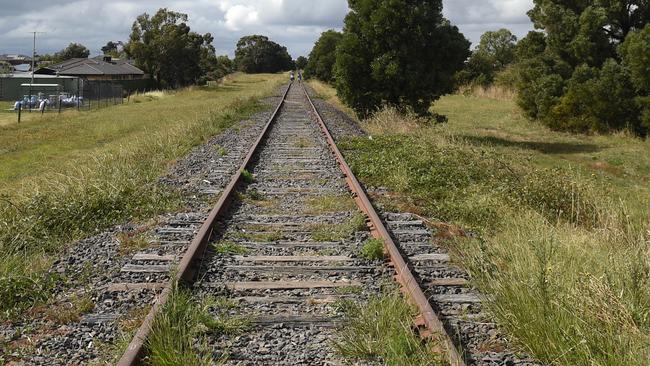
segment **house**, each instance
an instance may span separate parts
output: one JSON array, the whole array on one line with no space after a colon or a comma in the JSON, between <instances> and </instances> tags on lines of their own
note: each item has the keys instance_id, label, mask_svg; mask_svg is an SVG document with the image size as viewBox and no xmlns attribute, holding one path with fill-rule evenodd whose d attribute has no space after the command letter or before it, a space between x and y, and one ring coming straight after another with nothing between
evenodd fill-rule
<instances>
[{"instance_id":1,"label":"house","mask_svg":"<svg viewBox=\"0 0 650 366\"><path fill-rule=\"evenodd\" d=\"M74 58L63 62L42 67L36 70L34 74L51 75L74 76L89 80L116 81L145 79L145 73L134 65L128 60L114 60L109 56L94 58Z\"/></svg>"},{"instance_id":2,"label":"house","mask_svg":"<svg viewBox=\"0 0 650 366\"><path fill-rule=\"evenodd\" d=\"M30 64L32 62L32 58L28 56L13 54L3 54L1 55L0 56L0 62L6 62L14 66L26 64Z\"/></svg>"}]
</instances>

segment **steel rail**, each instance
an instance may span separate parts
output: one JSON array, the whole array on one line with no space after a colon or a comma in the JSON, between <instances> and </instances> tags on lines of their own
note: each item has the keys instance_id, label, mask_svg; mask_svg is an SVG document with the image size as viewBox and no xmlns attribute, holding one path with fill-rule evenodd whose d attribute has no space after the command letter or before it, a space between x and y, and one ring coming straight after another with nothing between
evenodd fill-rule
<instances>
[{"instance_id":1,"label":"steel rail","mask_svg":"<svg viewBox=\"0 0 650 366\"><path fill-rule=\"evenodd\" d=\"M347 183L353 194L358 207L368 216L371 233L375 238L382 240L397 274L396 278L410 299L417 307L426 328L433 334L437 334L442 341L451 366L466 366L465 362L445 329L443 324L437 316L402 255L360 184L338 148L328 128L306 89L302 83L303 90L321 129L326 138L329 147L346 179Z\"/></svg>"},{"instance_id":2,"label":"steel rail","mask_svg":"<svg viewBox=\"0 0 650 366\"><path fill-rule=\"evenodd\" d=\"M168 300L174 287L174 284L183 281L191 281L194 274L195 267L193 265L195 261L201 259L206 248L218 219L226 212L236 188L242 179L242 173L247 167L262 141L266 136L270 127L275 120L285 101L292 84L290 83L283 95L281 100L243 161L238 170L234 175L195 237L181 260L177 271L173 279L166 285L130 343L127 349L117 364L119 366L134 366L140 363L145 351L145 343L150 333L154 321Z\"/></svg>"}]
</instances>

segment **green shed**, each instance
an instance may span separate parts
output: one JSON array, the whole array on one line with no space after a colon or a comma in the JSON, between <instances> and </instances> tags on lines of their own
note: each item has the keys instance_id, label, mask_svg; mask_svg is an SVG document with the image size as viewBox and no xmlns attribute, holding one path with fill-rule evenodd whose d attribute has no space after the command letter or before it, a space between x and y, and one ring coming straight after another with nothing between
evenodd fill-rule
<instances>
[{"instance_id":1,"label":"green shed","mask_svg":"<svg viewBox=\"0 0 650 366\"><path fill-rule=\"evenodd\" d=\"M0 74L0 100L5 101L14 101L22 99L22 97L28 93L28 91L20 85L31 83L31 73L15 73L13 74ZM41 75L34 75L34 84L57 84L61 85L60 91L72 94L77 95L77 89L79 78L71 76ZM34 94L40 91L35 89L33 92Z\"/></svg>"}]
</instances>

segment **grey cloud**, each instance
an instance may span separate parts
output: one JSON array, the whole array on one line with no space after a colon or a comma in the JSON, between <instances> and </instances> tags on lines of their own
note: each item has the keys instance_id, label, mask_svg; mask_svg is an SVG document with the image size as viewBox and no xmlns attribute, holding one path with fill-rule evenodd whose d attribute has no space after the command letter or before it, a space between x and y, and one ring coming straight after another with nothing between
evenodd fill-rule
<instances>
[{"instance_id":1,"label":"grey cloud","mask_svg":"<svg viewBox=\"0 0 650 366\"><path fill-rule=\"evenodd\" d=\"M242 36L250 34L264 34L277 42L287 46L292 56L307 55L321 32L331 28L340 29L348 9L346 0L166 0L118 0L114 1L96 0L30 0L26 1L0 0L0 53L31 53L31 31L45 31L38 36L37 48L40 53L56 52L71 42L79 42L89 47L94 54L99 54L101 46L110 40L127 40L135 17L143 12L154 13L160 6L189 14L192 29L201 33L209 32L216 38L214 43L219 53L233 54L236 42ZM484 31L506 27L512 29L519 36L523 36L532 27L525 13L532 5L532 0L444 0L445 16L460 28L471 41L476 42ZM234 6L239 6L238 12L227 13Z\"/></svg>"}]
</instances>

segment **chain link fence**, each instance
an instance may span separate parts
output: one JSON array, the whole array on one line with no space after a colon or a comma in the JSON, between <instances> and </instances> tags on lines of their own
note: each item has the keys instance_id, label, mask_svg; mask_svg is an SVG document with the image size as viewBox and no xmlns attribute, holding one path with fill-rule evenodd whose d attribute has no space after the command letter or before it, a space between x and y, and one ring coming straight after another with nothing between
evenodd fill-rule
<instances>
[{"instance_id":1,"label":"chain link fence","mask_svg":"<svg viewBox=\"0 0 650 366\"><path fill-rule=\"evenodd\" d=\"M32 112L37 111L41 113L57 113L69 109L74 109L86 111L119 104L123 104L125 95L124 87L118 82L112 81L76 79L74 82L63 85L55 84L33 84L29 83L21 85L22 97L14 103L14 110L20 109L24 112Z\"/></svg>"}]
</instances>

